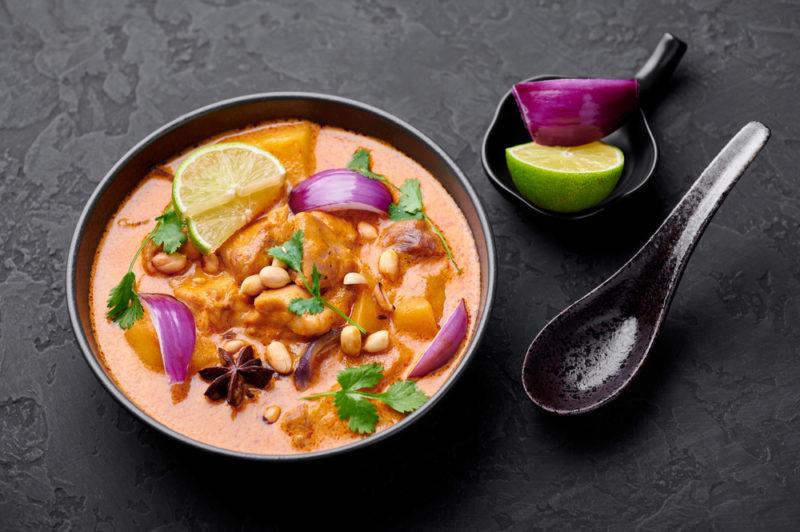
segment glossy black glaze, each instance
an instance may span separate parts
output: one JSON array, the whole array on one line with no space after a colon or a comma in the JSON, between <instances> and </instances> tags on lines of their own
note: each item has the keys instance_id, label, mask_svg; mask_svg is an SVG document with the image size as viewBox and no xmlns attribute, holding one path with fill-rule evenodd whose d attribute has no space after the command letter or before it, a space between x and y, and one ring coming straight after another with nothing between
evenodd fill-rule
<instances>
[{"instance_id":1,"label":"glossy black glaze","mask_svg":"<svg viewBox=\"0 0 800 532\"><path fill-rule=\"evenodd\" d=\"M537 213L561 219L582 219L601 212L614 202L632 194L644 185L653 174L657 163L658 155L657 145L643 111L636 112L622 127L602 140L620 148L625 156L625 165L618 184L608 197L596 206L576 213L559 213L543 209L526 200L517 190L508 171L505 156L506 148L530 142L530 135L525 127L513 96L509 90L501 100L484 138L481 155L484 171L490 180L501 193L522 203ZM668 81L686 50L686 43L666 32L649 58L636 75L640 85L640 101L644 109L651 107L665 90ZM559 78L564 76L544 75L532 78L526 81L533 81Z\"/></svg>"},{"instance_id":2,"label":"glossy black glaze","mask_svg":"<svg viewBox=\"0 0 800 532\"><path fill-rule=\"evenodd\" d=\"M638 252L617 272L595 289L551 320L540 332L530 346L523 364L523 384L530 399L546 410L561 414L576 414L592 410L616 397L635 375L646 358L670 305L677 285L692 251L714 213L742 174L769 138L769 130L760 123L752 122L744 127L723 149L704 171L660 227Z\"/></svg>"},{"instance_id":3,"label":"glossy black glaze","mask_svg":"<svg viewBox=\"0 0 800 532\"><path fill-rule=\"evenodd\" d=\"M461 375L474 355L487 324L494 296L496 261L493 237L481 204L470 183L446 153L423 134L395 116L363 103L331 95L299 92L274 92L248 95L218 102L185 114L158 129L137 144L116 163L99 184L85 206L74 232L67 264L67 300L72 327L87 363L111 395L139 419L172 438L204 450L235 457L266 461L295 461L335 455L375 443L395 434L421 417L446 393ZM409 156L433 174L453 198L465 217L474 237L481 269L481 306L470 316L476 323L474 335L452 375L425 405L389 428L364 439L337 448L295 455L252 454L215 447L185 436L160 423L143 411L121 391L100 362L96 343L91 328L89 302L89 281L93 258L108 221L122 202L152 167L220 132L246 127L263 121L288 118L298 118L351 130L383 140Z\"/></svg>"}]
</instances>

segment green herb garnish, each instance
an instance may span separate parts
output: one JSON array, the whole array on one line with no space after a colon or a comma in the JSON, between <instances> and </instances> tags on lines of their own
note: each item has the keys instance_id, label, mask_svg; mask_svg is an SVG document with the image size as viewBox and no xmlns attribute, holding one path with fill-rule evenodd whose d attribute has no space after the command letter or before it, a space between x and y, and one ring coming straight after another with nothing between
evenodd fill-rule
<instances>
[{"instance_id":1,"label":"green herb garnish","mask_svg":"<svg viewBox=\"0 0 800 532\"><path fill-rule=\"evenodd\" d=\"M309 400L325 397L333 397L340 420L348 420L348 425L351 431L362 434L374 433L379 418L376 407L370 400L381 401L397 412L404 413L416 410L429 399L423 392L418 389L414 381L406 380L396 382L389 387L386 392L378 393L365 392L360 390L376 386L383 378L383 368L378 364L372 363L344 369L338 373L337 380L341 389L335 392L325 392L302 397L302 399Z\"/></svg>"},{"instance_id":2,"label":"green herb garnish","mask_svg":"<svg viewBox=\"0 0 800 532\"><path fill-rule=\"evenodd\" d=\"M366 330L321 295L320 285L321 275L314 263L312 267L312 280L310 284L302 270L303 250L303 242L304 234L302 230L297 230L290 239L279 246L273 247L268 250L269 255L282 261L298 274L306 290L311 294L312 298L296 298L291 301L288 310L297 315L311 314L313 315L321 313L326 306L341 317L348 323L354 326L363 334L367 334Z\"/></svg>"},{"instance_id":3,"label":"green herb garnish","mask_svg":"<svg viewBox=\"0 0 800 532\"><path fill-rule=\"evenodd\" d=\"M424 219L440 240L446 252L448 258L458 273L462 272L455 260L454 255L444 235L427 215L424 208L423 199L419 179L406 179L399 188L392 183L384 176L372 172L370 152L364 148L359 148L353 155L347 167L369 178L381 181L399 193L398 201L389 205L388 215L391 220L398 221L417 219Z\"/></svg>"},{"instance_id":4,"label":"green herb garnish","mask_svg":"<svg viewBox=\"0 0 800 532\"><path fill-rule=\"evenodd\" d=\"M173 253L179 249L186 241L187 237L183 230L183 222L180 214L172 208L170 208L160 216L156 218L157 224L149 236L156 245L161 245L164 252L168 254Z\"/></svg>"},{"instance_id":5,"label":"green herb garnish","mask_svg":"<svg viewBox=\"0 0 800 532\"><path fill-rule=\"evenodd\" d=\"M107 301L107 306L109 310L106 315L113 321L118 323L121 328L126 329L130 328L143 314L143 309L135 288L135 274L129 270L122 278L119 284L114 287L110 292Z\"/></svg>"},{"instance_id":6,"label":"green herb garnish","mask_svg":"<svg viewBox=\"0 0 800 532\"><path fill-rule=\"evenodd\" d=\"M135 284L136 280L135 275L132 270L136 260L148 241L152 240L156 245L160 245L166 253L174 253L188 239L183 231L183 221L179 213L171 207L156 219L156 226L145 238L133 257L125 274L117 285L111 289L107 301L107 317L124 329L128 329L143 316L143 309L137 293Z\"/></svg>"},{"instance_id":7,"label":"green herb garnish","mask_svg":"<svg viewBox=\"0 0 800 532\"><path fill-rule=\"evenodd\" d=\"M423 206L422 195L419 181L416 179L409 179L404 181L399 190L400 194L398 201L389 205L389 218L394 221L399 221L413 219L423 219Z\"/></svg>"},{"instance_id":8,"label":"green herb garnish","mask_svg":"<svg viewBox=\"0 0 800 532\"><path fill-rule=\"evenodd\" d=\"M385 176L372 172L371 167L371 159L370 152L364 148L359 148L353 155L351 161L348 163L347 168L363 175L368 178L380 181L390 186L394 186Z\"/></svg>"}]
</instances>

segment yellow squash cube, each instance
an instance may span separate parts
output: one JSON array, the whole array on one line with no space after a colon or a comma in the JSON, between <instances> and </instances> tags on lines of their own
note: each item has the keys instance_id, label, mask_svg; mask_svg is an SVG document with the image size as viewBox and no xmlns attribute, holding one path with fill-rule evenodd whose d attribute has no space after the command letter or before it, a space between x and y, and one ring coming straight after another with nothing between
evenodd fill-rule
<instances>
[{"instance_id":1,"label":"yellow squash cube","mask_svg":"<svg viewBox=\"0 0 800 532\"><path fill-rule=\"evenodd\" d=\"M312 174L315 169L315 158L314 153L319 126L306 121L294 121L262 128L223 139L227 142L242 142L250 144L269 152L279 159L286 171L287 180L294 186Z\"/></svg>"}]
</instances>

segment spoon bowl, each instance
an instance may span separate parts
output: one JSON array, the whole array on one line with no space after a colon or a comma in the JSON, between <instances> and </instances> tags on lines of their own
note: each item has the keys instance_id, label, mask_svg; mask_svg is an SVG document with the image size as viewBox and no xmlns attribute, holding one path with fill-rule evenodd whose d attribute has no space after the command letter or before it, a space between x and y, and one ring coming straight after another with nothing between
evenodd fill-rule
<instances>
[{"instance_id":1,"label":"spoon bowl","mask_svg":"<svg viewBox=\"0 0 800 532\"><path fill-rule=\"evenodd\" d=\"M595 289L551 320L540 332L530 345L523 364L522 380L527 394L533 402L548 411L560 414L578 414L595 409L616 397L636 375L646 358L660 330L689 257L709 221L731 189L769 138L769 129L757 122L751 122L739 131L710 164L655 233L623 267Z\"/></svg>"},{"instance_id":2,"label":"spoon bowl","mask_svg":"<svg viewBox=\"0 0 800 532\"><path fill-rule=\"evenodd\" d=\"M615 188L608 197L595 206L576 213L559 213L541 208L526 199L517 191L506 164L505 153L506 148L529 142L531 137L523 122L511 91L499 102L494 118L485 135L482 150L482 161L485 172L494 186L503 194L523 204L539 214L562 219L581 219L599 213L618 200L631 195L645 184L654 173L658 157L657 145L645 115L641 109L636 112L618 129L602 140L618 147L624 152L625 162L622 174ZM654 105L686 50L686 44L668 32L663 37L649 59L636 75L639 85L640 100L644 109ZM562 76L544 75L532 78L526 81L539 81L562 78Z\"/></svg>"}]
</instances>

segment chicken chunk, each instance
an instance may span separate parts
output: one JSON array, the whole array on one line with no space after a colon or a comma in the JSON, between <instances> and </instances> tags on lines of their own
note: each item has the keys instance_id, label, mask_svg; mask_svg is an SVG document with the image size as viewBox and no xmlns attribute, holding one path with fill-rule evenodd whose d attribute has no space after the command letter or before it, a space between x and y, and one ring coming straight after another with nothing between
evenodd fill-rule
<instances>
[{"instance_id":1,"label":"chicken chunk","mask_svg":"<svg viewBox=\"0 0 800 532\"><path fill-rule=\"evenodd\" d=\"M238 282L249 276L257 273L272 260L267 253L268 248L281 244L291 236L291 232L287 222L290 214L288 206L284 205L273 209L265 216L257 220L234 235L219 249L218 253L226 267L234 276Z\"/></svg>"},{"instance_id":2,"label":"chicken chunk","mask_svg":"<svg viewBox=\"0 0 800 532\"><path fill-rule=\"evenodd\" d=\"M313 337L321 335L329 331L340 318L330 308L325 308L321 313L313 314L296 315L287 310L293 299L310 297L307 291L293 284L282 288L265 291L255 298L254 305L257 311L264 315L266 323L276 326L286 326L294 333L300 336ZM326 298L333 304L340 308L348 309L352 303L352 295L342 286L325 294Z\"/></svg>"},{"instance_id":3,"label":"chicken chunk","mask_svg":"<svg viewBox=\"0 0 800 532\"><path fill-rule=\"evenodd\" d=\"M299 298L305 298L309 297L309 293L296 285L292 284L282 288L264 291L254 299L254 305L256 310L265 316L268 323L277 326L283 326L290 323L297 316L289 311L288 308L292 300Z\"/></svg>"},{"instance_id":4,"label":"chicken chunk","mask_svg":"<svg viewBox=\"0 0 800 532\"><path fill-rule=\"evenodd\" d=\"M394 223L384 230L381 236L381 241L388 247L393 247L396 251L419 257L434 257L443 255L444 251L438 239L428 228L423 220L408 220Z\"/></svg>"},{"instance_id":5,"label":"chicken chunk","mask_svg":"<svg viewBox=\"0 0 800 532\"><path fill-rule=\"evenodd\" d=\"M185 303L192 310L198 330L208 333L215 332L222 332L230 328L238 316L246 310L246 302L239 292L237 283L231 275L225 273L220 275L207 277L202 275L188 277L177 282L173 287L175 297Z\"/></svg>"},{"instance_id":6,"label":"chicken chunk","mask_svg":"<svg viewBox=\"0 0 800 532\"><path fill-rule=\"evenodd\" d=\"M322 212L302 212L292 218L292 225L294 230L302 230L304 234L303 259L303 272L310 282L313 265L322 273L321 286L323 290L340 284L345 274L356 269L356 263L353 252L357 234L355 229L351 223L341 218ZM298 278L295 283L302 286L302 281Z\"/></svg>"}]
</instances>

